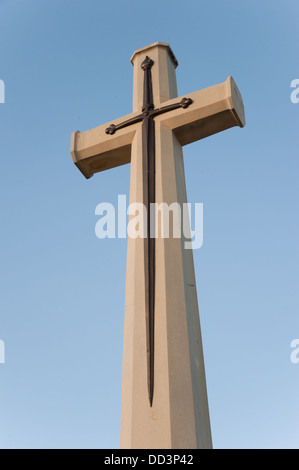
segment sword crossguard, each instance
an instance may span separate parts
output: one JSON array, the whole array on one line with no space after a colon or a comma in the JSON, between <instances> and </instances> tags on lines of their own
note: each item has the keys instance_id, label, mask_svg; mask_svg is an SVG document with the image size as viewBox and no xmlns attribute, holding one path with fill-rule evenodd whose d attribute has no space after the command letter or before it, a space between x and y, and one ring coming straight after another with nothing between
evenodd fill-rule
<instances>
[{"instance_id":1,"label":"sword crossguard","mask_svg":"<svg viewBox=\"0 0 299 470\"><path fill-rule=\"evenodd\" d=\"M112 124L107 128L105 130L106 134L112 135L114 134L116 130L116 126L113 124Z\"/></svg>"},{"instance_id":2,"label":"sword crossguard","mask_svg":"<svg viewBox=\"0 0 299 470\"><path fill-rule=\"evenodd\" d=\"M181 100L180 105L181 107L185 109L186 108L193 102L191 98L187 98L185 97Z\"/></svg>"}]
</instances>

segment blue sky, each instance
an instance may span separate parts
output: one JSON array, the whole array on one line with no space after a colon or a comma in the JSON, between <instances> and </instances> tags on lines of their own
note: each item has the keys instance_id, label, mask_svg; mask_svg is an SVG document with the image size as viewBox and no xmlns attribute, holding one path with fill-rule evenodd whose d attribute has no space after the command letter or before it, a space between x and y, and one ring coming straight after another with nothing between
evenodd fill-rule
<instances>
[{"instance_id":1,"label":"blue sky","mask_svg":"<svg viewBox=\"0 0 299 470\"><path fill-rule=\"evenodd\" d=\"M298 2L294 0L259 2L179 0L128 1L64 0L0 0L0 77L5 83L5 103L0 105L0 176L1 250L0 339L5 342L6 362L0 365L0 448L118 448L119 442L122 352L125 284L126 239L99 240L95 235L95 206L101 202L116 203L118 194L129 194L129 164L98 175L86 181L73 164L70 153L70 139L72 131L89 129L131 112L133 68L129 60L134 50L157 41L169 42L178 60L177 76L179 96L222 82L232 74L243 96L247 123L245 129L235 128L184 147L188 201L204 204L204 244L194 255L214 448L299 448L298 405L299 365L291 362L291 341L299 336L298 305L298 105L290 101L290 82L298 77Z\"/></svg>"}]
</instances>

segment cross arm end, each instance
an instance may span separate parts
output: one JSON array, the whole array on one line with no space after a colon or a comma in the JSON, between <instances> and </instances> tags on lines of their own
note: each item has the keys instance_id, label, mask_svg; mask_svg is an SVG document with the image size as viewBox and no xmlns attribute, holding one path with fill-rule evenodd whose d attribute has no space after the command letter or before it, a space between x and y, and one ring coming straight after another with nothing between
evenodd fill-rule
<instances>
[{"instance_id":1,"label":"cross arm end","mask_svg":"<svg viewBox=\"0 0 299 470\"><path fill-rule=\"evenodd\" d=\"M232 76L229 76L225 82L227 86L228 90L228 99L230 103L232 113L234 114L236 120L236 124L240 127L244 127L246 123L244 106L241 94Z\"/></svg>"},{"instance_id":2,"label":"cross arm end","mask_svg":"<svg viewBox=\"0 0 299 470\"><path fill-rule=\"evenodd\" d=\"M74 163L86 178L90 178L95 173L129 163L131 158L131 144L135 134L136 128L134 124L119 131L113 135L107 134L106 130L109 123L84 132L77 131L72 133L71 140L71 154ZM117 125L119 120L114 121Z\"/></svg>"},{"instance_id":3,"label":"cross arm end","mask_svg":"<svg viewBox=\"0 0 299 470\"><path fill-rule=\"evenodd\" d=\"M156 120L163 121L166 126L173 130L182 146L217 133L235 126L245 127L245 116L242 98L234 79L230 76L227 80L217 85L186 95L193 103L186 109L178 109L157 117ZM174 99L165 104L171 105Z\"/></svg>"}]
</instances>

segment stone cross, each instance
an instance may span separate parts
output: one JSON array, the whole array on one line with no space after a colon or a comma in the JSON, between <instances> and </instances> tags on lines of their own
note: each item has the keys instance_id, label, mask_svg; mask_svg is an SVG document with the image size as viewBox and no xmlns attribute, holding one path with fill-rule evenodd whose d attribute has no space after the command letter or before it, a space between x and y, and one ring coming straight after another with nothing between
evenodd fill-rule
<instances>
[{"instance_id":1,"label":"stone cross","mask_svg":"<svg viewBox=\"0 0 299 470\"><path fill-rule=\"evenodd\" d=\"M130 204L141 201L145 206L147 217L145 238L128 238L123 363L121 427L121 448L211 448L212 444L197 297L192 250L184 249L184 236L166 238L153 235L150 206L154 203L179 204L187 203L182 146L232 127L245 125L244 109L241 96L232 77L220 84L177 98L175 69L178 63L169 45L165 43L156 43L135 51L131 59L134 68L133 113L112 122L84 132L72 133L71 152L74 162L87 179L98 172L131 162Z\"/></svg>"}]
</instances>

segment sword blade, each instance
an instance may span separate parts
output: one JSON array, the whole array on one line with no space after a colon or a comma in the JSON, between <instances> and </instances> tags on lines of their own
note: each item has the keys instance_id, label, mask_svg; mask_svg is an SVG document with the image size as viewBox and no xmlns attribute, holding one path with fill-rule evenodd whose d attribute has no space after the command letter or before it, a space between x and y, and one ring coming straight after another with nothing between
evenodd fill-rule
<instances>
[{"instance_id":1,"label":"sword blade","mask_svg":"<svg viewBox=\"0 0 299 470\"><path fill-rule=\"evenodd\" d=\"M145 245L144 249L145 259L145 281L146 303L146 332L147 370L148 394L150 405L152 406L154 387L154 337L155 315L155 240L154 235L155 233L154 220L151 220L151 204L155 203L155 124L152 117L145 117L142 126L143 158L143 192L144 204L146 208L147 220L147 235L144 241Z\"/></svg>"}]
</instances>

